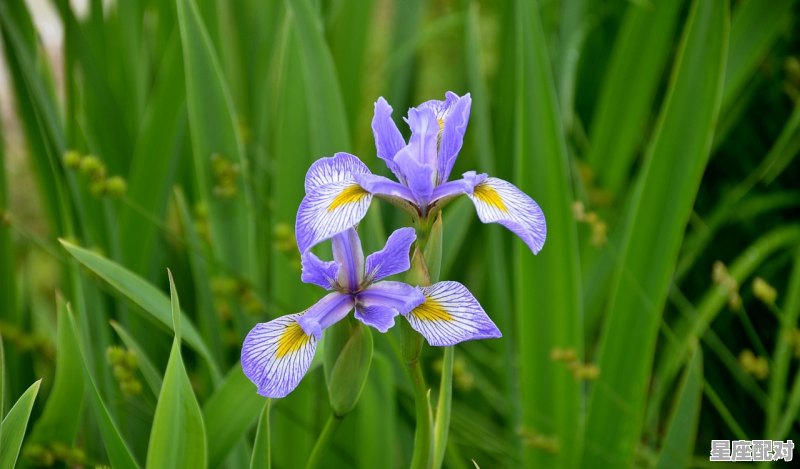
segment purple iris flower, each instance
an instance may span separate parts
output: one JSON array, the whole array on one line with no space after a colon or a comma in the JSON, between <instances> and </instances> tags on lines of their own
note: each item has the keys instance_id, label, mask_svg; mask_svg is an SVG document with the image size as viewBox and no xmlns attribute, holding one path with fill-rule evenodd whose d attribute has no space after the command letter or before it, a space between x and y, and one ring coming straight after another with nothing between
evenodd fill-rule
<instances>
[{"instance_id":1,"label":"purple iris flower","mask_svg":"<svg viewBox=\"0 0 800 469\"><path fill-rule=\"evenodd\" d=\"M448 91L445 101L431 100L409 110L406 120L411 130L410 140L406 143L391 117L392 109L382 97L376 102L372 126L378 155L395 175L397 182L374 174L356 157L346 153L338 153L332 157L320 159L311 166L306 177L306 195L299 208L296 223L297 242L301 253L358 223L365 215L374 196L386 199L411 213L417 219L426 219L455 197L465 194L471 199L482 222L501 224L516 234L536 253L540 251L546 239L546 224L544 214L536 202L509 182L472 171L464 173L461 179L449 181L449 176L461 148L471 106L470 94L460 97Z\"/></svg>"},{"instance_id":2,"label":"purple iris flower","mask_svg":"<svg viewBox=\"0 0 800 469\"><path fill-rule=\"evenodd\" d=\"M304 312L286 315L265 323L257 324L248 334L242 346L241 359L244 373L258 388L258 394L275 398L284 397L294 389L308 370L317 346L324 330L346 317L355 308L355 318L383 333L393 326L397 315L404 315L412 327L423 335L431 345L446 346L473 339L500 337L501 333L466 287L456 282L440 282L428 287L421 288L395 281L380 281L386 277L406 271L410 268L409 251L416 238L414 228L402 228L391 234L383 249L364 258L360 240L355 229L349 228L332 237L333 261L323 261L308 250L302 254L302 280L332 291Z\"/></svg>"}]
</instances>

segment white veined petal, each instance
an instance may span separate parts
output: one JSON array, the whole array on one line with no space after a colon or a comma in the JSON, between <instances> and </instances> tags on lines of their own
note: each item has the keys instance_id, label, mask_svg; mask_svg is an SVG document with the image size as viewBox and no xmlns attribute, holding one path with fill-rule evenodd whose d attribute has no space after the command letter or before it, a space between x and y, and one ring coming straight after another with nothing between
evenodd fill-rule
<instances>
[{"instance_id":1,"label":"white veined petal","mask_svg":"<svg viewBox=\"0 0 800 469\"><path fill-rule=\"evenodd\" d=\"M295 320L304 313L298 313L280 317L266 323L259 323L249 332L242 345L241 360L244 373L257 387L259 394L267 397L276 398L284 397L295 389L309 368L317 346L317 339L312 335L307 335Z\"/></svg>"},{"instance_id":2,"label":"white veined petal","mask_svg":"<svg viewBox=\"0 0 800 469\"><path fill-rule=\"evenodd\" d=\"M431 346L448 346L469 340L502 337L501 333L475 298L464 285L453 281L446 281L422 288L426 301L405 315L411 327L424 336Z\"/></svg>"},{"instance_id":3,"label":"white veined petal","mask_svg":"<svg viewBox=\"0 0 800 469\"><path fill-rule=\"evenodd\" d=\"M370 172L368 168L360 159L353 155L344 152L340 152L331 157L323 157L314 162L307 172L305 180L305 191L308 193L321 186L332 183L348 181L352 179L355 174L369 174Z\"/></svg>"},{"instance_id":4,"label":"white veined petal","mask_svg":"<svg viewBox=\"0 0 800 469\"><path fill-rule=\"evenodd\" d=\"M373 196L362 188L352 179L318 186L305 196L298 210L295 229L299 251L303 253L315 245L358 224L366 214Z\"/></svg>"},{"instance_id":5,"label":"white veined petal","mask_svg":"<svg viewBox=\"0 0 800 469\"><path fill-rule=\"evenodd\" d=\"M480 220L485 223L499 223L518 235L530 248L536 254L541 250L546 238L546 223L544 215L538 204L512 184L501 179L490 177L476 185L472 193L468 195L474 204Z\"/></svg>"}]
</instances>

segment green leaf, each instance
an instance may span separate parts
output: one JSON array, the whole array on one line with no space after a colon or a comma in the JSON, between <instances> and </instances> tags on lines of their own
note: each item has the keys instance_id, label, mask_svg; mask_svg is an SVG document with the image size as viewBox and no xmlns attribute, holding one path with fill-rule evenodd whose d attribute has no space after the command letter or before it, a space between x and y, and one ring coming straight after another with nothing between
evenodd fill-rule
<instances>
[{"instance_id":1,"label":"green leaf","mask_svg":"<svg viewBox=\"0 0 800 469\"><path fill-rule=\"evenodd\" d=\"M598 182L618 197L626 182L652 109L657 89L663 78L663 71L672 48L675 25L683 0L667 0L648 3L629 2L617 36L609 65L603 80L599 100L592 121L590 133L590 149L586 159L596 173Z\"/></svg>"},{"instance_id":2,"label":"green leaf","mask_svg":"<svg viewBox=\"0 0 800 469\"><path fill-rule=\"evenodd\" d=\"M162 384L162 379L159 373L146 353L140 345L120 324L115 321L110 322L112 327L116 332L127 348L133 351L137 358L137 365L142 374L146 382L155 396L159 395Z\"/></svg>"},{"instance_id":3,"label":"green leaf","mask_svg":"<svg viewBox=\"0 0 800 469\"><path fill-rule=\"evenodd\" d=\"M80 362L80 352L74 336L69 329L66 303L61 296L57 295L58 328L57 333L56 364L55 375L52 387L41 415L36 421L29 441L43 443L60 442L70 447L74 444L83 407L84 389L84 381L76 378L82 374L82 366Z\"/></svg>"},{"instance_id":4,"label":"green leaf","mask_svg":"<svg viewBox=\"0 0 800 469\"><path fill-rule=\"evenodd\" d=\"M549 359L551 351L556 347L574 349L578 357L582 357L582 306L580 294L579 264L575 220L568 216L573 199L565 138L560 115L551 64L538 10L527 1L518 0L510 12L514 22L514 42L517 53L513 85L515 118L508 123L513 127L514 180L520 189L539 203L547 219L548 232L560 234L549 237L540 254L536 256L519 239L514 240L514 277L516 330L502 332L515 336L518 355L526 359L519 359L521 424L523 431L546 435L558 440L562 448L575 448L579 441L581 396L579 384L563 364ZM548 452L529 444L524 455L527 466L570 466L577 454L573 451Z\"/></svg>"},{"instance_id":5,"label":"green leaf","mask_svg":"<svg viewBox=\"0 0 800 469\"><path fill-rule=\"evenodd\" d=\"M271 469L270 444L270 413L271 399L267 399L263 406L256 433L250 465L250 469Z\"/></svg>"},{"instance_id":6,"label":"green leaf","mask_svg":"<svg viewBox=\"0 0 800 469\"><path fill-rule=\"evenodd\" d=\"M32 408L42 380L39 380L32 384L21 396L0 423L0 465L0 469L14 469L16 462L28 422Z\"/></svg>"},{"instance_id":7,"label":"green leaf","mask_svg":"<svg viewBox=\"0 0 800 469\"><path fill-rule=\"evenodd\" d=\"M180 325L181 315L178 297L171 274L169 272L172 313L175 335L153 421L148 448L146 468L204 468L207 464L206 434L202 414L191 386L181 355Z\"/></svg>"},{"instance_id":8,"label":"green leaf","mask_svg":"<svg viewBox=\"0 0 800 469\"><path fill-rule=\"evenodd\" d=\"M607 317L597 356L600 374L591 390L582 460L584 467L631 466L643 423L647 389L661 316L682 238L709 154L720 103L729 25L728 2L695 0L686 24L664 103L631 199L619 253L618 267L612 284Z\"/></svg>"},{"instance_id":9,"label":"green leaf","mask_svg":"<svg viewBox=\"0 0 800 469\"><path fill-rule=\"evenodd\" d=\"M689 467L691 458L694 452L695 439L699 420L704 381L703 374L703 358L702 349L696 345L686 369L677 392L671 419L668 424L657 466L658 469L665 469L683 467Z\"/></svg>"},{"instance_id":10,"label":"green leaf","mask_svg":"<svg viewBox=\"0 0 800 469\"><path fill-rule=\"evenodd\" d=\"M83 347L76 319L69 305L67 305L68 329L73 338L73 342L78 344L83 367L83 377L89 384L89 403L97 422L99 432L106 450L111 466L117 469L138 469L138 465L126 443L123 439L101 396L94 378L90 370L90 361Z\"/></svg>"},{"instance_id":11,"label":"green leaf","mask_svg":"<svg viewBox=\"0 0 800 469\"><path fill-rule=\"evenodd\" d=\"M143 309L149 315L145 316L156 324L172 329L173 323L171 316L171 303L165 294L145 280L116 263L96 253L70 243L64 240L59 240L65 249L82 264L108 283L115 290ZM219 370L211 357L210 353L188 317L183 317L183 334L184 340L205 359L215 379L219 379Z\"/></svg>"},{"instance_id":12,"label":"green leaf","mask_svg":"<svg viewBox=\"0 0 800 469\"><path fill-rule=\"evenodd\" d=\"M244 374L239 363L231 369L215 392L203 406L203 415L208 435L209 467L218 467L237 443L255 423L259 416L264 404L264 398L256 393L255 387Z\"/></svg>"},{"instance_id":13,"label":"green leaf","mask_svg":"<svg viewBox=\"0 0 800 469\"><path fill-rule=\"evenodd\" d=\"M178 14L184 60L188 113L194 157L195 180L201 196L208 205L211 241L216 253L227 267L251 281L256 281L254 223L248 207L252 206L250 192L244 177L247 165L237 131L236 119L232 101L212 43L194 0L177 0ZM233 180L217 173L220 165ZM230 191L227 195L216 193L221 186Z\"/></svg>"}]
</instances>

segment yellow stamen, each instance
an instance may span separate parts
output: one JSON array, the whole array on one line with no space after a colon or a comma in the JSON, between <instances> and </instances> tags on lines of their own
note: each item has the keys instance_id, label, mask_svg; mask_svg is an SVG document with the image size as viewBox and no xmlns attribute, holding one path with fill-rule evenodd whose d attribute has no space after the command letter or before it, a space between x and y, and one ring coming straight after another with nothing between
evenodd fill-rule
<instances>
[{"instance_id":1,"label":"yellow stamen","mask_svg":"<svg viewBox=\"0 0 800 469\"><path fill-rule=\"evenodd\" d=\"M507 214L508 210L499 193L491 186L482 183L475 187L473 193L474 196L485 203L496 208Z\"/></svg>"},{"instance_id":2,"label":"yellow stamen","mask_svg":"<svg viewBox=\"0 0 800 469\"><path fill-rule=\"evenodd\" d=\"M369 193L356 183L347 187L338 195L334 199L328 207L327 211L330 212L339 207L345 205L358 202L369 194Z\"/></svg>"},{"instance_id":3,"label":"yellow stamen","mask_svg":"<svg viewBox=\"0 0 800 469\"><path fill-rule=\"evenodd\" d=\"M286 326L278 341L278 347L276 353L276 358L281 358L290 353L298 351L310 341L311 337L305 334L305 333L298 323L294 322Z\"/></svg>"},{"instance_id":4,"label":"yellow stamen","mask_svg":"<svg viewBox=\"0 0 800 469\"><path fill-rule=\"evenodd\" d=\"M412 312L416 317L422 320L437 321L452 321L453 319L452 315L445 310L442 305L432 298L426 296L426 301L414 309Z\"/></svg>"}]
</instances>

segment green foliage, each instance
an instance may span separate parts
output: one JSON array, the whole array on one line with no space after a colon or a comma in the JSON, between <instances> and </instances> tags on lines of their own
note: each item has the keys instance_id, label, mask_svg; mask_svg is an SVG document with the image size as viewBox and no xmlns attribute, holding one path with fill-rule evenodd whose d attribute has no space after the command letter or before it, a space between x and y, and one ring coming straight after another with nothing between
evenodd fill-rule
<instances>
[{"instance_id":1,"label":"green foliage","mask_svg":"<svg viewBox=\"0 0 800 469\"><path fill-rule=\"evenodd\" d=\"M13 113L3 121L0 155L0 417L0 467L76 466L149 467L303 467L311 455L321 467L586 467L702 467L712 438L798 439L800 412L800 243L798 170L800 146L800 1L790 0L545 1L179 0L92 2L84 13L65 1L53 2L64 41L54 50L28 2L0 2L0 35L8 86L0 100ZM474 169L512 182L541 204L548 223L548 240L538 256L500 226L480 224L468 198L452 201L426 233L426 270L415 257L419 279L457 280L467 285L505 335L499 340L468 343L444 350L425 346L408 376L400 327L384 335L343 321L325 335L311 369L295 392L285 399L265 401L242 372L239 346L253 324L310 307L323 291L302 284L293 227L307 169L315 159L341 151L357 154L375 173L392 176L375 154L370 123L375 99L385 95L403 134L405 109L429 99L441 99L446 90L473 95L470 121L453 175ZM367 252L379 249L389 232L411 221L397 208L376 202L359 228Z\"/></svg>"}]
</instances>

